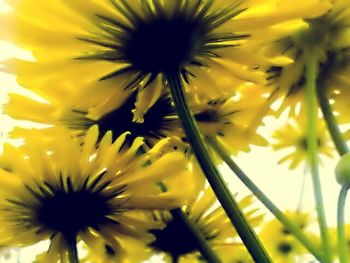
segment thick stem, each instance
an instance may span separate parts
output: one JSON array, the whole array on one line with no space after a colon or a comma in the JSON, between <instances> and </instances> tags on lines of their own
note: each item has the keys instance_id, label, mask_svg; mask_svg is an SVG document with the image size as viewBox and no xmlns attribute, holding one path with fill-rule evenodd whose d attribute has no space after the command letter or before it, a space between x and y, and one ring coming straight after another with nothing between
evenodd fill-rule
<instances>
[{"instance_id":1,"label":"thick stem","mask_svg":"<svg viewBox=\"0 0 350 263\"><path fill-rule=\"evenodd\" d=\"M349 187L347 186L342 186L341 190L340 191L338 200L337 217L337 235L338 239L339 257L339 262L342 263L347 263L347 246L345 228L345 217L344 213L346 198L348 191Z\"/></svg>"},{"instance_id":2,"label":"thick stem","mask_svg":"<svg viewBox=\"0 0 350 263\"><path fill-rule=\"evenodd\" d=\"M339 154L339 155L343 155L349 151L347 144L346 144L341 132L339 128L332 110L331 106L327 97L325 88L322 86L318 88L318 93L317 91L318 96L319 104L323 114L323 117L326 123L329 132L336 148ZM319 85L323 85L321 82Z\"/></svg>"},{"instance_id":3,"label":"thick stem","mask_svg":"<svg viewBox=\"0 0 350 263\"><path fill-rule=\"evenodd\" d=\"M307 138L308 154L312 178L312 182L313 186L318 220L320 229L324 254L324 262L328 263L331 262L331 246L330 241L324 208L324 204L323 199L319 174L317 148L317 112L316 89L317 65L314 52L310 49L307 53L306 60L306 100L307 122Z\"/></svg>"},{"instance_id":4,"label":"thick stem","mask_svg":"<svg viewBox=\"0 0 350 263\"><path fill-rule=\"evenodd\" d=\"M228 189L222 177L217 168L214 164L205 145L204 141L191 112L187 104L180 77L180 76L177 72L174 74L167 74L167 78L171 95L178 113L179 117L188 140L197 159L207 179L222 206L238 233L240 237L255 261L263 263L271 261L267 253L252 228L247 222L237 203Z\"/></svg>"},{"instance_id":5,"label":"thick stem","mask_svg":"<svg viewBox=\"0 0 350 263\"><path fill-rule=\"evenodd\" d=\"M254 183L240 168L233 160L225 148L216 138L212 137L207 138L208 141L222 159L230 168L237 176L240 180L265 206L281 223L281 224L295 236L314 257L320 261L322 261L322 254L318 248L306 237L300 228L293 222L272 202Z\"/></svg>"},{"instance_id":6,"label":"thick stem","mask_svg":"<svg viewBox=\"0 0 350 263\"><path fill-rule=\"evenodd\" d=\"M66 243L67 243L67 247L69 262L72 263L79 263L78 252L77 250L76 237L65 237Z\"/></svg>"},{"instance_id":7,"label":"thick stem","mask_svg":"<svg viewBox=\"0 0 350 263\"><path fill-rule=\"evenodd\" d=\"M171 211L173 218L182 222L185 228L194 238L197 244L197 248L203 257L207 262L216 263L222 262L221 261L208 244L206 239L203 236L195 225L180 208Z\"/></svg>"},{"instance_id":8,"label":"thick stem","mask_svg":"<svg viewBox=\"0 0 350 263\"><path fill-rule=\"evenodd\" d=\"M171 255L172 259L171 258L172 262L173 263L178 263L179 261L179 255Z\"/></svg>"}]
</instances>

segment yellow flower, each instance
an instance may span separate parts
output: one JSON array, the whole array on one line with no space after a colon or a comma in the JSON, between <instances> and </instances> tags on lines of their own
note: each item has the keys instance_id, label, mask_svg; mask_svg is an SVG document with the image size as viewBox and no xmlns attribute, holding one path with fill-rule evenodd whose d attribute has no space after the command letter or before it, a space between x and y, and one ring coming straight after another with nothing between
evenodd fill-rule
<instances>
[{"instance_id":1,"label":"yellow flower","mask_svg":"<svg viewBox=\"0 0 350 263\"><path fill-rule=\"evenodd\" d=\"M113 111L99 116L102 113L94 114L94 108L89 109L87 105L77 104L68 109L61 109L60 105L56 106L36 101L19 94L10 94L10 101L5 107L5 113L17 119L34 121L42 124L59 125L63 124L72 130L73 134L78 137L83 136L90 127L97 124L102 134L110 130L112 131L115 138L127 131L132 135L127 139L131 141L135 138L140 136L145 138L146 145L150 147L162 138L175 136L182 137L184 136L174 108L168 95L164 95L157 100L144 116L144 123L133 122L132 109L136 100L136 92L121 105ZM207 136L215 136L229 146L233 153L250 150L250 144L262 145L266 145L266 141L256 132L256 126L259 126L260 119L252 127L252 124L257 114L257 109L261 108L267 102L259 90L253 87L245 87L234 97L207 101L205 100L194 99L190 104L191 108L203 134ZM26 136L28 129L17 127L12 135L18 137ZM239 96L239 100L234 98Z\"/></svg>"},{"instance_id":2,"label":"yellow flower","mask_svg":"<svg viewBox=\"0 0 350 263\"><path fill-rule=\"evenodd\" d=\"M222 246L214 251L219 255L222 260L222 262L237 263L253 263L253 260L245 247L239 244L233 249L228 246Z\"/></svg>"},{"instance_id":3,"label":"yellow flower","mask_svg":"<svg viewBox=\"0 0 350 263\"><path fill-rule=\"evenodd\" d=\"M126 132L130 133L126 140L131 142L137 137L143 137L145 140L145 146L149 148L156 144L159 140L170 137L182 136L182 131L178 122L176 113L169 96L165 94L148 110L144 117L144 122L140 123L133 122L132 109L136 100L136 92L118 107L111 112L101 112L95 109L92 105L98 104L98 100L92 102L76 101L70 106L64 105L64 102L52 103L46 103L42 101L38 101L25 95L13 93L9 95L9 102L4 107L4 113L20 121L30 121L40 125L42 129L50 130L51 127L56 125L65 126L69 128L74 136L78 138L83 138L89 128L94 125L98 125L100 130L100 138L105 132L112 131L114 139ZM27 137L29 129L33 129L25 122L18 123L11 132L11 137Z\"/></svg>"},{"instance_id":4,"label":"yellow flower","mask_svg":"<svg viewBox=\"0 0 350 263\"><path fill-rule=\"evenodd\" d=\"M335 114L338 124L349 124L350 120L348 113L350 109L350 104L348 99L347 99L350 95L350 80L349 76L350 72L350 48L342 50L340 54L334 55L333 60L328 64L330 64L325 73L323 79L323 86L327 89L330 101L331 106ZM348 32L350 33L350 26Z\"/></svg>"},{"instance_id":5,"label":"yellow flower","mask_svg":"<svg viewBox=\"0 0 350 263\"><path fill-rule=\"evenodd\" d=\"M182 132L177 117L175 110L171 102L169 95L163 94L147 112L144 116L144 120L142 123L133 121L133 117L132 110L136 102L136 94L135 92L120 105L115 105L115 109L110 112L104 112L98 109L99 102L97 97L94 101L86 101L80 100L72 102L70 106L66 105L64 101L55 103L46 103L42 101L37 101L27 96L20 94L9 94L9 102L5 105L4 113L12 117L21 120L31 121L46 125L63 125L69 128L74 136L79 137L83 137L88 129L94 125L98 124L101 134L111 130L115 139L125 132L130 132L131 134L128 139L130 141L137 137L143 137L147 146L151 147L161 139L172 136L181 136ZM25 136L29 126L18 126L12 134L14 137Z\"/></svg>"},{"instance_id":6,"label":"yellow flower","mask_svg":"<svg viewBox=\"0 0 350 263\"><path fill-rule=\"evenodd\" d=\"M220 258L230 258L229 262L234 259L236 250L238 252L244 248L243 244L237 239L238 235L232 227L222 207L215 206L216 199L214 194L210 188L206 188L199 194L194 202L182 208L183 211L196 226L212 248L221 253L217 253ZM155 252L160 252L165 253L167 261L176 262L197 262L202 258L197 250L196 244L192 237L185 229L181 220L171 216L170 212L160 212L156 214L156 221L164 222L166 225L164 229L150 230L155 236L155 240L148 246ZM253 196L247 196L239 201L239 205L243 210L250 224L254 227L258 225L262 221L263 215L259 213L257 208L252 208ZM222 251L225 247L226 251Z\"/></svg>"},{"instance_id":7,"label":"yellow flower","mask_svg":"<svg viewBox=\"0 0 350 263\"><path fill-rule=\"evenodd\" d=\"M273 262L280 263L292 263L296 262L295 257L306 253L304 248L295 238L289 231L285 229L277 219L273 219L263 224L259 236L265 245L273 260ZM288 211L287 210L285 214L305 231L307 231L307 227L312 223L309 213L306 213L298 211L294 212ZM307 233L311 235L311 233Z\"/></svg>"},{"instance_id":8,"label":"yellow flower","mask_svg":"<svg viewBox=\"0 0 350 263\"><path fill-rule=\"evenodd\" d=\"M195 118L203 135L216 138L230 149L231 153L235 154L241 151L250 151L250 145L253 144L261 146L267 145L267 141L262 136L257 133L256 129L261 123L261 118L258 117L259 113L259 108L265 107L266 100L262 95L259 89L252 87L245 87L233 97L221 98L213 100L197 100L192 103L191 107Z\"/></svg>"},{"instance_id":9,"label":"yellow flower","mask_svg":"<svg viewBox=\"0 0 350 263\"><path fill-rule=\"evenodd\" d=\"M306 78L305 71L307 51L313 49L315 53L317 65L318 79L317 84L320 92L324 92L328 97L340 102L347 103L346 96L348 92L350 56L349 51L350 43L349 39L350 29L350 7L348 2L343 0L333 0L329 1L323 1L324 6L328 2L332 4L332 8L325 14L309 19L305 19L308 27L297 31L293 34L284 38L276 39L273 42L262 48L262 54L273 57L284 55L290 57L294 62L285 66L272 66L267 70L269 82L268 86L271 88L271 103L280 98L284 98L281 106L281 111L287 107L291 107L291 113L296 114L296 107L299 103L304 104ZM339 106L338 111L344 113L339 116L347 115L342 106Z\"/></svg>"},{"instance_id":10,"label":"yellow flower","mask_svg":"<svg viewBox=\"0 0 350 263\"><path fill-rule=\"evenodd\" d=\"M245 1L233 0L194 1L134 0L103 0L81 1L53 0L38 6L34 0L25 0L20 2L10 1L12 13L3 15L0 35L33 52L35 62L9 61L6 66L8 70L18 74L18 79L21 84L35 91L46 99L54 102L58 99L67 103L72 97L99 98L99 106L105 112L109 112L126 99L134 90L138 91L134 114L134 121L142 122L144 113L155 103L166 85L166 74L178 73L187 84L185 89L206 98L232 95L236 87L247 82L261 83L265 81L264 74L257 69L256 65L267 62L245 48L252 32L260 32L260 37L265 39L264 30L275 35L286 30L273 26L282 24L287 21L296 21L300 16L300 9L287 8L281 12L281 7L276 4L276 0L264 1L249 0ZM306 11L301 12L302 16L310 11L310 6L306 6Z\"/></svg>"},{"instance_id":11,"label":"yellow flower","mask_svg":"<svg viewBox=\"0 0 350 263\"><path fill-rule=\"evenodd\" d=\"M287 123L283 126L274 131L273 138L276 140L272 144L273 149L278 151L283 150L285 155L282 159L280 159L279 163L289 162L289 168L294 169L302 163L308 160L307 134L306 131L307 127L307 123L305 114L301 114L301 115L297 117L289 118ZM317 126L317 135L318 153L323 156L332 157L333 152L333 148L330 144L330 139L327 133L325 125L322 119L319 119Z\"/></svg>"},{"instance_id":12,"label":"yellow flower","mask_svg":"<svg viewBox=\"0 0 350 263\"><path fill-rule=\"evenodd\" d=\"M44 262L67 262L67 242L83 242L90 247L94 247L102 241L119 254L121 246L119 242L123 237L134 238L148 242L154 240L147 230L163 226L157 222L152 221L151 209L166 209L178 207L192 197L196 182L193 183L187 161L179 151L157 157L155 150L161 146L156 145L152 151L141 154L138 150L143 144L142 138L136 138L130 147L125 145L126 132L113 142L111 132L106 133L97 146L98 134L97 126L93 126L87 133L82 148L78 141L72 139L68 131L60 127L53 133L57 136L43 137L42 133L31 132L26 144L19 149L6 144L5 155L1 161L5 163L7 169L0 169L1 184L0 211L0 246L21 246L30 245L40 241L50 239L51 244L48 252L43 255ZM163 181L167 188L165 192L155 183ZM182 182L181 194L178 190L178 180Z\"/></svg>"}]
</instances>

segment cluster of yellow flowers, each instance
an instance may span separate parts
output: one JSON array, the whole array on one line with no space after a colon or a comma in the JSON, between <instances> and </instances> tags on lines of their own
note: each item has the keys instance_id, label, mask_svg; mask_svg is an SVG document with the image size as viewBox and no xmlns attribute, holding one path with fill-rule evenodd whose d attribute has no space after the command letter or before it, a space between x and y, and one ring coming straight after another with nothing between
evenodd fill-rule
<instances>
[{"instance_id":1,"label":"cluster of yellow flowers","mask_svg":"<svg viewBox=\"0 0 350 263\"><path fill-rule=\"evenodd\" d=\"M348 149L345 141L349 132L341 130L337 124L348 124L350 74L350 3L346 0L91 0L53 0L40 2L32 0L6 0L11 11L1 14L0 40L10 41L19 47L31 52L33 59L10 59L2 63L2 70L15 75L19 84L39 96L42 100L12 92L3 111L12 118L46 124L44 129L32 129L18 126L11 133L11 137L24 139L24 144L18 147L6 144L0 159L0 247L26 246L45 240L51 241L48 250L36 257L36 262L102 263L115 262L141 262L158 253L165 255L164 260L171 262L301 262L299 257L309 253L321 262L330 263L335 257L346 263L344 220L339 206L339 237L332 241L325 221L318 175L318 154L333 156L336 149L340 155L347 155ZM252 146L271 146L276 150L292 148L279 162L289 162L291 170L303 163L310 168L315 188L317 215L321 234L317 235L308 227L317 220L301 211L281 212L230 157L242 151L249 152ZM254 194L238 199L227 187L217 167L223 160ZM288 122L273 132L272 138L263 137L258 130L267 115L277 120L283 114L288 114ZM263 223L263 214L252 204L256 196L277 219ZM341 179L345 195L350 183ZM78 254L77 244L80 249L87 251L85 257Z\"/></svg>"}]
</instances>

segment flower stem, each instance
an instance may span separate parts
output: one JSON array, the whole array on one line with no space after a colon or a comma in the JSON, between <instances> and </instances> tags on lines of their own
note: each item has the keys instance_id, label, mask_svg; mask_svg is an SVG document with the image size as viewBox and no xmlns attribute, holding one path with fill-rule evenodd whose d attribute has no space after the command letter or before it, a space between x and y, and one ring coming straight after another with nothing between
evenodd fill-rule
<instances>
[{"instance_id":1,"label":"flower stem","mask_svg":"<svg viewBox=\"0 0 350 263\"><path fill-rule=\"evenodd\" d=\"M225 148L216 138L212 137L207 138L208 141L222 159L224 161L243 183L265 206L281 223L284 227L292 233L317 260L322 261L322 255L319 250L305 235L300 228L292 221L271 201L254 183L234 161L231 157L227 152L228 152Z\"/></svg>"},{"instance_id":2,"label":"flower stem","mask_svg":"<svg viewBox=\"0 0 350 263\"><path fill-rule=\"evenodd\" d=\"M187 232L189 232L193 237L196 242L197 248L198 250L206 261L209 262L217 263L221 262L220 260L212 249L208 244L206 239L204 238L202 234L198 229L197 225L190 220L187 215L183 212L181 208L177 208L170 211L172 216L174 220L177 220L181 222ZM166 186L163 182L159 182L159 187L160 185L162 192L166 192L167 187ZM179 259L179 255L172 255L172 261L173 263L177 263Z\"/></svg>"},{"instance_id":3,"label":"flower stem","mask_svg":"<svg viewBox=\"0 0 350 263\"><path fill-rule=\"evenodd\" d=\"M188 140L197 159L208 181L222 206L238 233L240 237L255 261L263 263L271 261L267 253L252 228L247 222L237 203L230 192L217 168L214 164L205 145L204 140L201 134L190 110L187 103L180 76L178 72L174 74L167 74L167 78L171 95L178 113L179 117Z\"/></svg>"},{"instance_id":4,"label":"flower stem","mask_svg":"<svg viewBox=\"0 0 350 263\"><path fill-rule=\"evenodd\" d=\"M318 88L318 93L317 91L318 96L319 104L323 114L323 117L326 123L329 132L336 148L339 154L339 155L343 155L349 151L348 147L337 124L334 114L326 94L326 91L321 82L320 86Z\"/></svg>"},{"instance_id":5,"label":"flower stem","mask_svg":"<svg viewBox=\"0 0 350 263\"><path fill-rule=\"evenodd\" d=\"M342 186L341 190L340 191L338 200L337 217L337 235L338 239L339 257L339 262L342 263L347 263L347 245L345 233L345 218L344 213L346 198L348 192L349 186Z\"/></svg>"},{"instance_id":6,"label":"flower stem","mask_svg":"<svg viewBox=\"0 0 350 263\"><path fill-rule=\"evenodd\" d=\"M319 224L324 254L324 262L328 263L331 262L331 248L329 235L327 226L325 213L324 209L322 192L318 166L317 145L317 112L316 89L317 65L314 52L311 48L307 51L306 64L306 101L307 123L307 138L308 154L311 171L314 194L316 204L317 216Z\"/></svg>"},{"instance_id":7,"label":"flower stem","mask_svg":"<svg viewBox=\"0 0 350 263\"><path fill-rule=\"evenodd\" d=\"M302 209L304 196L306 180L306 172L304 169L304 172L302 176L303 176L302 178L301 189L299 194L299 198L298 202L297 211L301 211Z\"/></svg>"},{"instance_id":8,"label":"flower stem","mask_svg":"<svg viewBox=\"0 0 350 263\"><path fill-rule=\"evenodd\" d=\"M78 254L76 243L76 237L65 237L66 243L67 243L67 247L69 262L72 263L79 263Z\"/></svg>"},{"instance_id":9,"label":"flower stem","mask_svg":"<svg viewBox=\"0 0 350 263\"><path fill-rule=\"evenodd\" d=\"M182 222L187 231L190 232L196 241L198 250L206 261L212 263L220 263L221 261L208 244L207 241L195 225L188 217L180 208L178 208L171 211L173 218L178 220Z\"/></svg>"},{"instance_id":10,"label":"flower stem","mask_svg":"<svg viewBox=\"0 0 350 263\"><path fill-rule=\"evenodd\" d=\"M172 255L172 263L178 263L179 261L179 256L177 255Z\"/></svg>"}]
</instances>

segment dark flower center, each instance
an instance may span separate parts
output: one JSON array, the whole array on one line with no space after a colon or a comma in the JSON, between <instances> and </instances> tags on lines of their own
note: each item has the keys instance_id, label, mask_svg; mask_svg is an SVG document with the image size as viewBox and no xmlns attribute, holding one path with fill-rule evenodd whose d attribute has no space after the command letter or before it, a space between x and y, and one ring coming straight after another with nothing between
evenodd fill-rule
<instances>
[{"instance_id":1,"label":"dark flower center","mask_svg":"<svg viewBox=\"0 0 350 263\"><path fill-rule=\"evenodd\" d=\"M69 192L65 192L56 192L54 196L43 199L36 212L37 222L41 225L56 232L60 232L67 236L75 236L77 232L83 230L88 227L97 227L98 224L102 223L106 220L105 216L110 212L110 209L105 198L97 193L93 193L85 191Z\"/></svg>"},{"instance_id":2,"label":"dark flower center","mask_svg":"<svg viewBox=\"0 0 350 263\"><path fill-rule=\"evenodd\" d=\"M217 111L213 110L206 110L195 114L195 119L200 122L217 122L220 118L220 117Z\"/></svg>"},{"instance_id":3,"label":"dark flower center","mask_svg":"<svg viewBox=\"0 0 350 263\"><path fill-rule=\"evenodd\" d=\"M151 230L150 232L155 235L155 241L149 245L157 250L166 252L173 256L177 258L178 256L183 255L195 251L197 247L196 242L194 238L191 234L186 231L186 226L179 220L174 219L167 223L165 228L161 230Z\"/></svg>"},{"instance_id":4,"label":"dark flower center","mask_svg":"<svg viewBox=\"0 0 350 263\"><path fill-rule=\"evenodd\" d=\"M289 230L283 227L282 229L282 233L285 235L290 235L291 233ZM306 226L305 225L304 223L298 223L298 224L301 230L302 229Z\"/></svg>"},{"instance_id":5,"label":"dark flower center","mask_svg":"<svg viewBox=\"0 0 350 263\"><path fill-rule=\"evenodd\" d=\"M144 116L144 121L141 123L133 122L133 116L132 109L134 108L136 100L136 93L134 93L123 105L111 112L105 115L96 122L99 126L101 135L110 130L113 132L114 139L118 137L123 133L127 131L131 131L131 136L128 136L128 140L132 141L139 136L145 137L145 143L152 147L152 139L159 139L167 136L166 134L172 130L172 126L176 118L175 110L171 104L170 98L166 96L161 97L147 112Z\"/></svg>"},{"instance_id":6,"label":"dark flower center","mask_svg":"<svg viewBox=\"0 0 350 263\"><path fill-rule=\"evenodd\" d=\"M165 228L160 230L157 229L149 231L155 236L155 240L149 245L157 250L165 252L169 254L174 258L177 258L182 255L193 252L197 250L197 243L193 236L187 229L187 228L182 221L173 217L173 219L167 223ZM200 228L200 230L205 239L209 241L215 238L216 235L211 234L204 229Z\"/></svg>"},{"instance_id":7,"label":"dark flower center","mask_svg":"<svg viewBox=\"0 0 350 263\"><path fill-rule=\"evenodd\" d=\"M105 243L104 250L105 248L105 252L109 257L113 257L116 256L116 252L115 251L110 245L106 244Z\"/></svg>"},{"instance_id":8,"label":"dark flower center","mask_svg":"<svg viewBox=\"0 0 350 263\"><path fill-rule=\"evenodd\" d=\"M308 142L307 138L303 138L299 140L301 141L299 142L301 147L306 151L308 151L309 145L308 147ZM319 138L317 138L317 147L322 147L322 140Z\"/></svg>"},{"instance_id":9,"label":"dark flower center","mask_svg":"<svg viewBox=\"0 0 350 263\"><path fill-rule=\"evenodd\" d=\"M51 235L61 233L65 238L74 240L79 232L84 230L89 227L98 230L100 226L108 222L118 224L118 222L108 218L108 215L115 214L124 211L126 208L121 208L111 205L110 200L125 192L125 185L112 191L106 190L112 181L103 179L106 173L105 170L94 178L86 177L77 188L69 177L65 179L60 174L59 182L51 183L45 181L33 187L24 184L25 188L35 201L16 199L7 199L14 217L9 220L16 222L19 228L24 230L31 229L35 229L36 233L41 233L45 232ZM21 219L25 216L25 219Z\"/></svg>"},{"instance_id":10,"label":"dark flower center","mask_svg":"<svg viewBox=\"0 0 350 263\"><path fill-rule=\"evenodd\" d=\"M177 70L185 64L192 62L195 55L203 44L203 38L208 30L205 24L193 17L188 17L184 14L179 13L170 18L160 16L150 21L141 21L137 23L134 30L130 32L124 44L124 53L127 60L138 70L146 72L170 72Z\"/></svg>"},{"instance_id":11,"label":"dark flower center","mask_svg":"<svg viewBox=\"0 0 350 263\"><path fill-rule=\"evenodd\" d=\"M131 73L130 81L123 88L135 88L146 87L160 74L180 73L186 81L194 74L188 70L188 65L205 66L205 60L215 57L220 57L219 49L238 46L238 41L247 37L247 34L237 34L229 32L216 32L216 29L229 20L246 10L236 3L226 6L220 10L213 10L213 1L191 0L178 1L174 0L168 0L174 2L173 6L165 4L158 0L152 1L142 1L132 6L125 0L111 1L115 7L123 17L110 17L103 14L96 14L97 20L95 24L102 33L89 37L79 37L77 39L105 48L95 53L81 55L78 59L104 60L126 64L125 66L102 76L99 80L104 80L122 75L126 73Z\"/></svg>"},{"instance_id":12,"label":"dark flower center","mask_svg":"<svg viewBox=\"0 0 350 263\"><path fill-rule=\"evenodd\" d=\"M287 254L291 252L293 248L291 244L286 242L281 242L278 246L278 251L279 251L283 254Z\"/></svg>"}]
</instances>

